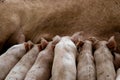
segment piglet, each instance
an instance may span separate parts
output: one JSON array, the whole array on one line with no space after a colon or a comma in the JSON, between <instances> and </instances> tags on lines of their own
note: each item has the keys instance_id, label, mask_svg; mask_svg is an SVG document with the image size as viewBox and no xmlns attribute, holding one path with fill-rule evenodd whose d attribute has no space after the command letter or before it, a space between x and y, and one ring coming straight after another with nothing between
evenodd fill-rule
<instances>
[{"instance_id":1,"label":"piglet","mask_svg":"<svg viewBox=\"0 0 120 80\"><path fill-rule=\"evenodd\" d=\"M60 39L60 38L61 37L57 36L52 40L54 41L49 42L46 48L40 52L34 64L27 74L25 78L25 80L49 80L51 73L52 66L54 55L54 48L56 44Z\"/></svg>"},{"instance_id":2,"label":"piglet","mask_svg":"<svg viewBox=\"0 0 120 80\"><path fill-rule=\"evenodd\" d=\"M115 74L115 69L113 63L113 56L109 49L111 45L113 49L115 45L114 43L113 45L113 41L114 41L112 38L112 36L107 43L107 41L101 41L97 40L94 38L92 38L94 43L95 49L94 55L96 66L97 76L97 80L115 80L116 72Z\"/></svg>"},{"instance_id":3,"label":"piglet","mask_svg":"<svg viewBox=\"0 0 120 80\"><path fill-rule=\"evenodd\" d=\"M79 33L76 33L71 37L66 36L62 37L59 43L57 44L56 45L55 49L54 62L53 60L52 75L51 80L76 80L76 63L77 49L74 43L75 42L76 44L81 35L81 33L77 32Z\"/></svg>"},{"instance_id":4,"label":"piglet","mask_svg":"<svg viewBox=\"0 0 120 80\"><path fill-rule=\"evenodd\" d=\"M92 42L88 40L87 39L84 43L84 46L83 44L82 49L78 57L77 73L77 80L96 80L96 74L95 70L94 59L92 53Z\"/></svg>"},{"instance_id":5,"label":"piglet","mask_svg":"<svg viewBox=\"0 0 120 80\"><path fill-rule=\"evenodd\" d=\"M39 52L40 51L45 48L48 42L46 40L42 39L41 44L35 44L33 48L28 52L27 53L27 54L23 56L19 62L14 66L5 79L6 80L24 80L25 76L34 63L36 59ZM41 45L42 44L43 44L45 45ZM43 46L43 48L41 47Z\"/></svg>"},{"instance_id":6,"label":"piglet","mask_svg":"<svg viewBox=\"0 0 120 80\"><path fill-rule=\"evenodd\" d=\"M0 56L0 80L4 80L5 78L9 72L20 59L26 54L27 50L29 50L29 48L30 44L25 42L24 43L12 46L12 47L8 49L5 53Z\"/></svg>"}]
</instances>

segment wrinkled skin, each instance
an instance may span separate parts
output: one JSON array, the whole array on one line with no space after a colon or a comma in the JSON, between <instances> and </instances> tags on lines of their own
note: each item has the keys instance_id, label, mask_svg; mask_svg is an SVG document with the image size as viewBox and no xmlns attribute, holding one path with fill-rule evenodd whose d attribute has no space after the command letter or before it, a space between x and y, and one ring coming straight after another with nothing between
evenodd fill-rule
<instances>
[{"instance_id":1,"label":"wrinkled skin","mask_svg":"<svg viewBox=\"0 0 120 80\"><path fill-rule=\"evenodd\" d=\"M14 33L17 28L17 27L21 27L23 30L24 35L25 33L26 40L31 40L35 43L39 42L41 37L45 37L47 39L51 39L53 36L58 35L70 35L78 31L85 31L85 35L86 37L90 36L94 36L99 38L100 39L108 39L111 35L115 35L118 45L119 48L120 46L120 0L51 0L25 0L3 0L2 4L1 2L0 5L0 32L4 30L3 35L0 35L0 38L2 39L1 43L3 43ZM6 33L6 28L9 27L10 27L10 31L7 31ZM6 37L3 39L1 36L2 36Z\"/></svg>"}]
</instances>

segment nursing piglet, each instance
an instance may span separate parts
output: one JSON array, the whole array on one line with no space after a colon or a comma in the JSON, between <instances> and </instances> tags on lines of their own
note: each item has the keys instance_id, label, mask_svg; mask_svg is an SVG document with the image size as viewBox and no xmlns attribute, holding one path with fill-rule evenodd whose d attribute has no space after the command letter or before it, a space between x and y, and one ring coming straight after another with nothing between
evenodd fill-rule
<instances>
[{"instance_id":1,"label":"nursing piglet","mask_svg":"<svg viewBox=\"0 0 120 80\"><path fill-rule=\"evenodd\" d=\"M60 37L58 36L56 36L53 41L49 42L46 48L40 52L34 64L27 74L25 80L49 80L50 76L51 76L51 72L52 66L54 55L54 48L57 42L59 41Z\"/></svg>"},{"instance_id":2,"label":"nursing piglet","mask_svg":"<svg viewBox=\"0 0 120 80\"><path fill-rule=\"evenodd\" d=\"M27 73L34 63L36 59L39 52L40 51L45 48L48 42L46 40L42 39L41 44L35 44L33 48L28 52L27 53L27 54L23 56L19 62L15 65L7 76L5 80L24 80L25 77ZM45 45L41 45L42 44L43 44ZM41 47L43 46L43 48Z\"/></svg>"},{"instance_id":3,"label":"nursing piglet","mask_svg":"<svg viewBox=\"0 0 120 80\"><path fill-rule=\"evenodd\" d=\"M84 43L84 46L83 44L82 49L78 57L77 73L77 80L96 80L96 74L95 70L94 59L92 53L92 42L88 40L87 39Z\"/></svg>"},{"instance_id":4,"label":"nursing piglet","mask_svg":"<svg viewBox=\"0 0 120 80\"><path fill-rule=\"evenodd\" d=\"M95 37L93 41L94 41L94 45L96 50L95 49L94 55L96 66L97 76L97 80L115 80L116 72L115 74L115 69L113 63L113 56L109 49L110 46L113 46L114 49L115 44L112 44L114 40L112 38L114 37L111 37L108 42L106 41L101 41L95 40Z\"/></svg>"},{"instance_id":5,"label":"nursing piglet","mask_svg":"<svg viewBox=\"0 0 120 80\"><path fill-rule=\"evenodd\" d=\"M23 43L21 44L15 45L8 49L5 53L0 56L0 80L4 80L4 79L7 75L9 72L20 59L26 54L27 50L29 50L29 48L30 44L28 43Z\"/></svg>"},{"instance_id":6,"label":"nursing piglet","mask_svg":"<svg viewBox=\"0 0 120 80\"><path fill-rule=\"evenodd\" d=\"M57 44L56 43L55 51L54 62L53 60L52 75L51 80L76 80L76 63L77 49L74 43L74 42L76 43L80 37L81 35L81 33L76 33L71 37L65 36L61 38L60 42Z\"/></svg>"}]
</instances>

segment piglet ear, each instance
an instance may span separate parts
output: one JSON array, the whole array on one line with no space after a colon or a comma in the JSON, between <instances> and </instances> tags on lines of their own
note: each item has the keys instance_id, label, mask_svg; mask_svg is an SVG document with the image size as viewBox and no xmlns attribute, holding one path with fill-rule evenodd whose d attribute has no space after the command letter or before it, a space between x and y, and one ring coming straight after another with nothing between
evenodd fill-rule
<instances>
[{"instance_id":1,"label":"piglet ear","mask_svg":"<svg viewBox=\"0 0 120 80\"><path fill-rule=\"evenodd\" d=\"M52 39L52 43L55 45L60 41L61 37L58 35L57 35Z\"/></svg>"},{"instance_id":2,"label":"piglet ear","mask_svg":"<svg viewBox=\"0 0 120 80\"><path fill-rule=\"evenodd\" d=\"M89 40L94 44L96 44L98 41L99 40L95 37L91 37L87 40Z\"/></svg>"},{"instance_id":3,"label":"piglet ear","mask_svg":"<svg viewBox=\"0 0 120 80\"><path fill-rule=\"evenodd\" d=\"M76 45L76 46L78 50L79 53L81 49L81 48L84 44L84 41L78 41Z\"/></svg>"},{"instance_id":4,"label":"piglet ear","mask_svg":"<svg viewBox=\"0 0 120 80\"><path fill-rule=\"evenodd\" d=\"M74 33L71 37L71 39L76 45L79 41L83 40L83 31L79 32Z\"/></svg>"},{"instance_id":5,"label":"piglet ear","mask_svg":"<svg viewBox=\"0 0 120 80\"><path fill-rule=\"evenodd\" d=\"M33 42L29 40L29 41L26 42L29 44L29 49L31 49L33 47L34 43Z\"/></svg>"},{"instance_id":6,"label":"piglet ear","mask_svg":"<svg viewBox=\"0 0 120 80\"><path fill-rule=\"evenodd\" d=\"M41 38L41 48L43 49L48 45L48 41L43 38Z\"/></svg>"},{"instance_id":7,"label":"piglet ear","mask_svg":"<svg viewBox=\"0 0 120 80\"><path fill-rule=\"evenodd\" d=\"M96 44L100 41L95 37L91 37L87 40L90 40L92 42L93 48L96 48L98 46Z\"/></svg>"},{"instance_id":8,"label":"piglet ear","mask_svg":"<svg viewBox=\"0 0 120 80\"><path fill-rule=\"evenodd\" d=\"M114 51L115 49L116 51L117 45L115 39L115 37L113 36L109 38L111 39L108 40L107 46L109 49Z\"/></svg>"},{"instance_id":9,"label":"piglet ear","mask_svg":"<svg viewBox=\"0 0 120 80\"><path fill-rule=\"evenodd\" d=\"M28 42L24 42L24 43L26 50L27 51L28 51L32 48L34 44L30 41L26 41Z\"/></svg>"},{"instance_id":10,"label":"piglet ear","mask_svg":"<svg viewBox=\"0 0 120 80\"><path fill-rule=\"evenodd\" d=\"M26 42L24 42L24 47L25 45L26 52L29 51L29 44Z\"/></svg>"},{"instance_id":11,"label":"piglet ear","mask_svg":"<svg viewBox=\"0 0 120 80\"><path fill-rule=\"evenodd\" d=\"M78 47L82 47L84 43L84 41L78 41L76 45Z\"/></svg>"}]
</instances>

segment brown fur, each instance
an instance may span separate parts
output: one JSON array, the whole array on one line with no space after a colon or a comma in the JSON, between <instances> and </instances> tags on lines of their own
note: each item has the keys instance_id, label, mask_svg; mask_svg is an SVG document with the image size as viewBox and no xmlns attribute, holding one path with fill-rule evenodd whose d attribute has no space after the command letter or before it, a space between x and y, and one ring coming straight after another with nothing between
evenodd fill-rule
<instances>
[{"instance_id":1,"label":"brown fur","mask_svg":"<svg viewBox=\"0 0 120 80\"><path fill-rule=\"evenodd\" d=\"M0 30L3 32L0 34L4 34L4 36L0 37L0 43L4 43L2 42L4 41L9 38L9 37L17 28L18 27L22 27L27 40L31 40L35 43L39 42L40 38L43 37L50 39L57 34L58 35L70 35L78 31L84 31L86 35L86 37L91 35L97 37L101 39L106 39L112 35L116 36L116 39L118 43L118 47L120 47L120 4L120 0L84 0L51 0L33 0L7 0L2 4L0 6ZM8 26L10 30L8 32ZM13 20L12 17L15 17Z\"/></svg>"}]
</instances>

